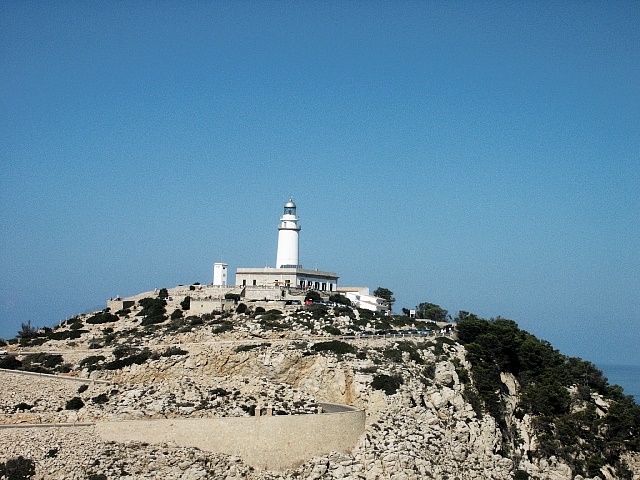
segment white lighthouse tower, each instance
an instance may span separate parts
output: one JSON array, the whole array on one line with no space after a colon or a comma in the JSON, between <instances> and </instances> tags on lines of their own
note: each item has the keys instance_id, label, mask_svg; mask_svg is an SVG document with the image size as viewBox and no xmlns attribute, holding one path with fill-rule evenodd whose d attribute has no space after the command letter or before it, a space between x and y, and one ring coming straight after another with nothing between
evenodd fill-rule
<instances>
[{"instance_id":1,"label":"white lighthouse tower","mask_svg":"<svg viewBox=\"0 0 640 480\"><path fill-rule=\"evenodd\" d=\"M296 214L296 206L290 197L288 202L284 205L284 212L279 224L278 245L277 253L276 268L301 268L298 255L299 241L299 232L301 228L298 224L298 218Z\"/></svg>"}]
</instances>

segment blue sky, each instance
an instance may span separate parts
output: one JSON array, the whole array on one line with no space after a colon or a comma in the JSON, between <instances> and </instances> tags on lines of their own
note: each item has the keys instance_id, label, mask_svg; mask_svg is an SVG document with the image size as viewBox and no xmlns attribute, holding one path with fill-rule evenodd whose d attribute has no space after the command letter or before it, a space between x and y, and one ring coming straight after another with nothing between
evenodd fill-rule
<instances>
[{"instance_id":1,"label":"blue sky","mask_svg":"<svg viewBox=\"0 0 640 480\"><path fill-rule=\"evenodd\" d=\"M454 313L463 309L485 317L505 316L566 353L600 363L639 364L640 312L640 3L636 2L70 2L5 2L0 5L0 337L12 338L26 319L41 327L92 308L103 308L108 297L198 281L211 282L213 261L226 261L231 268L275 264L278 219L289 194L296 200L301 223L300 260L305 267L337 271L342 285L384 286L395 292L398 310L428 300Z\"/></svg>"}]
</instances>

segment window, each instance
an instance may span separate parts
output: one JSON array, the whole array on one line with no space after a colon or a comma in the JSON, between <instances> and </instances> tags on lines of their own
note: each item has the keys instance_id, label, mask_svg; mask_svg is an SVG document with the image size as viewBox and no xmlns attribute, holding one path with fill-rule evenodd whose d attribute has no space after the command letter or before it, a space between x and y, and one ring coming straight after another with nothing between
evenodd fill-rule
<instances>
[{"instance_id":1,"label":"window","mask_svg":"<svg viewBox=\"0 0 640 480\"><path fill-rule=\"evenodd\" d=\"M256 286L257 284L257 280L253 280L253 286Z\"/></svg>"},{"instance_id":2,"label":"window","mask_svg":"<svg viewBox=\"0 0 640 480\"><path fill-rule=\"evenodd\" d=\"M246 286L246 280L245 278L242 282L242 286Z\"/></svg>"}]
</instances>

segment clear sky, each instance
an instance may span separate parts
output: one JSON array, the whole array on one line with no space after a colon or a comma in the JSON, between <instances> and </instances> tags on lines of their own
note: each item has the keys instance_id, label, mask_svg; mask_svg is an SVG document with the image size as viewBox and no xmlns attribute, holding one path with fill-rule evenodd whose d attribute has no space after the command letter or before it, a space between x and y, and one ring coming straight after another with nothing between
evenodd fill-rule
<instances>
[{"instance_id":1,"label":"clear sky","mask_svg":"<svg viewBox=\"0 0 640 480\"><path fill-rule=\"evenodd\" d=\"M485 317L506 316L569 355L605 363L639 364L640 318L640 2L468 2L464 1L226 2L32 2L0 1L0 337L11 338L26 319L41 327L89 309L105 308L108 297L195 282L211 283L213 261L226 261L230 268L275 265L278 219L290 194L297 203L301 226L300 259L304 267L338 272L341 285L383 286L395 292L397 309L431 301L454 313L463 309Z\"/></svg>"}]
</instances>

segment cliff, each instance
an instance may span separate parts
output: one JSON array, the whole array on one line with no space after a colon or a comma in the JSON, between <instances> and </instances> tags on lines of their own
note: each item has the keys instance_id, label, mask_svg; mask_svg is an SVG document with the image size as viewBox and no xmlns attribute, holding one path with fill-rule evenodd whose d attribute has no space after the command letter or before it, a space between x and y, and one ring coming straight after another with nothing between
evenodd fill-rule
<instances>
[{"instance_id":1,"label":"cliff","mask_svg":"<svg viewBox=\"0 0 640 480\"><path fill-rule=\"evenodd\" d=\"M0 464L6 468L21 468L35 478L235 478L417 479L422 478L498 479L519 478L555 479L594 478L640 478L639 458L632 437L638 424L621 415L616 425L610 410L623 400L604 389L585 389L583 384L565 387L570 413L591 412L610 449L615 438L605 435L607 429L619 428L617 450L596 459L549 448L564 433L556 430L565 417L544 415L530 406L533 393L523 369L506 368L487 374L486 369L501 364L487 359L475 345L484 340L463 335L461 341L441 331L439 326L402 317L386 318L340 306L287 307L284 311L252 306L241 314L216 312L192 317L168 304L160 314L138 304L133 309L75 317L59 328L10 345L13 368L67 375L76 381L3 372L3 393L0 403L3 425L44 424L41 428L2 428ZM240 457L168 443L159 437L156 442L109 442L98 437L95 424L114 420L252 417L267 405L275 415L318 415L320 402L344 403L366 410L366 428L351 450L319 455L279 472L255 470ZM369 329L389 326L406 333L386 336L364 334ZM576 444L595 441L591 431L575 438ZM45 424L81 423L87 426L62 427Z\"/></svg>"}]
</instances>

